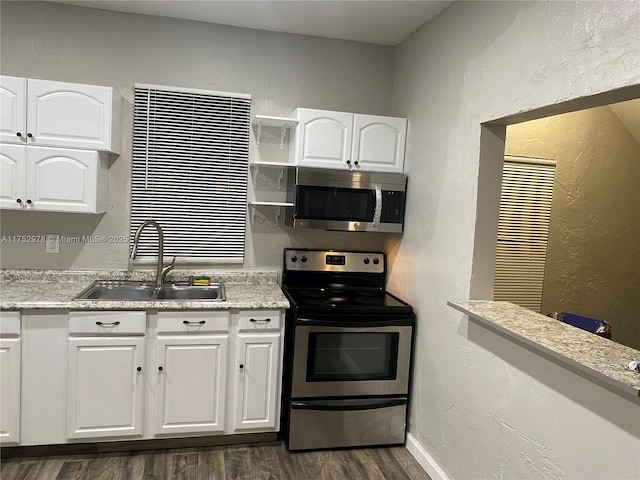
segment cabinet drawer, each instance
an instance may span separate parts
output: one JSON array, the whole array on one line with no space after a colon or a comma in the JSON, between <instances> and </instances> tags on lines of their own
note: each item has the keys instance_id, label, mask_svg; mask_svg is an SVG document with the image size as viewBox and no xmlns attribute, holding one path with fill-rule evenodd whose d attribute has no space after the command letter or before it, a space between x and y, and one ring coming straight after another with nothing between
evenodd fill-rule
<instances>
[{"instance_id":1,"label":"cabinet drawer","mask_svg":"<svg viewBox=\"0 0 640 480\"><path fill-rule=\"evenodd\" d=\"M158 312L158 334L179 333L179 334L190 333L229 332L229 311L212 311L208 312L198 311L176 311L174 312Z\"/></svg>"},{"instance_id":2,"label":"cabinet drawer","mask_svg":"<svg viewBox=\"0 0 640 480\"><path fill-rule=\"evenodd\" d=\"M2 311L0 314L0 337L13 337L20 336L20 312L16 311Z\"/></svg>"},{"instance_id":3,"label":"cabinet drawer","mask_svg":"<svg viewBox=\"0 0 640 480\"><path fill-rule=\"evenodd\" d=\"M138 311L132 312L110 311L86 312L69 312L69 334L100 335L120 335L124 334L137 335L144 335L146 332L146 312Z\"/></svg>"},{"instance_id":4,"label":"cabinet drawer","mask_svg":"<svg viewBox=\"0 0 640 480\"><path fill-rule=\"evenodd\" d=\"M280 312L279 310L254 310L250 311L241 311L239 321L239 330L251 331L268 330L279 330L281 325Z\"/></svg>"}]
</instances>

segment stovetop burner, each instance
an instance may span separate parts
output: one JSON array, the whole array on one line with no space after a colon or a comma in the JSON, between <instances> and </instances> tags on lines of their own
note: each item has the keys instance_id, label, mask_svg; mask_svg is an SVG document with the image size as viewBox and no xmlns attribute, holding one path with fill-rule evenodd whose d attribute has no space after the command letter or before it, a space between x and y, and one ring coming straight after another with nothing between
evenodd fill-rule
<instances>
[{"instance_id":1,"label":"stovetop burner","mask_svg":"<svg viewBox=\"0 0 640 480\"><path fill-rule=\"evenodd\" d=\"M292 308L299 313L343 313L351 312L361 314L373 313L380 314L412 314L411 306L385 291L386 260L383 253L373 252L345 252L292 249L285 249L283 268L282 287L283 291L290 301Z\"/></svg>"},{"instance_id":2,"label":"stovetop burner","mask_svg":"<svg viewBox=\"0 0 640 480\"><path fill-rule=\"evenodd\" d=\"M283 287L285 293L290 299L294 307L299 310L304 309L311 309L315 307L331 309L354 309L369 310L378 308L383 309L395 309L408 307L409 306L392 295L382 290L368 289L328 289L320 287L314 288L291 288Z\"/></svg>"}]
</instances>

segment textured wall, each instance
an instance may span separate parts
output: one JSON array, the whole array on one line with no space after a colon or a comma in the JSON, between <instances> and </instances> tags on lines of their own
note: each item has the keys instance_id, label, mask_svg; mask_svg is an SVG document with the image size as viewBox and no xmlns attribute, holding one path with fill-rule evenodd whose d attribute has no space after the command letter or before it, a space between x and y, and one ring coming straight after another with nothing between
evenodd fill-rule
<instances>
[{"instance_id":1,"label":"textured wall","mask_svg":"<svg viewBox=\"0 0 640 480\"><path fill-rule=\"evenodd\" d=\"M2 1L1 6L1 34L0 71L7 75L114 86L124 98L122 155L111 163L110 172L109 205L107 213L99 216L70 214L1 211L2 235L42 235L53 232L69 236L128 235L132 103L134 82L248 93L252 94L252 114L287 116L298 106L389 115L393 73L393 49L388 47L268 32L150 16L126 14L52 3ZM383 234L330 233L319 230L300 231L271 225L265 218L257 217L265 222L247 226L245 267L280 266L283 246L381 249ZM122 268L127 266L128 244L78 244L61 244L61 254L44 254L44 244L2 244L1 266L5 268ZM259 156L252 130L251 156Z\"/></svg>"},{"instance_id":2,"label":"textured wall","mask_svg":"<svg viewBox=\"0 0 640 480\"><path fill-rule=\"evenodd\" d=\"M600 107L509 126L507 130L506 154L550 158L557 161L542 305L542 312L567 311L604 320L612 324L614 340L640 350L640 146L609 107Z\"/></svg>"},{"instance_id":3,"label":"textured wall","mask_svg":"<svg viewBox=\"0 0 640 480\"><path fill-rule=\"evenodd\" d=\"M623 398L472 322L446 305L447 299L469 299L472 277L476 219L486 216L477 207L481 139L499 145L500 131L481 131L480 123L640 83L640 4L631 2L474 2L456 2L396 48L393 114L409 116L408 183L421 186L409 190L406 230L401 240L389 244L393 268L388 288L415 305L418 321L410 433L451 479L571 479L638 478L640 474L640 406L632 399ZM495 239L483 242L495 251ZM504 150L492 160L498 166Z\"/></svg>"}]
</instances>

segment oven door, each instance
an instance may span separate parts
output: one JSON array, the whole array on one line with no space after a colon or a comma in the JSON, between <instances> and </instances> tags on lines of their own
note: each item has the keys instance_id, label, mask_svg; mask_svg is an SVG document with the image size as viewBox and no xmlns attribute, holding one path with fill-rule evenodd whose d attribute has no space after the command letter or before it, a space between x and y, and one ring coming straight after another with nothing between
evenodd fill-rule
<instances>
[{"instance_id":1,"label":"oven door","mask_svg":"<svg viewBox=\"0 0 640 480\"><path fill-rule=\"evenodd\" d=\"M346 321L303 318L298 318L295 325L292 373L292 398L359 396L363 395L406 395L408 392L413 323L413 319L380 320L360 322L355 325Z\"/></svg>"}]
</instances>

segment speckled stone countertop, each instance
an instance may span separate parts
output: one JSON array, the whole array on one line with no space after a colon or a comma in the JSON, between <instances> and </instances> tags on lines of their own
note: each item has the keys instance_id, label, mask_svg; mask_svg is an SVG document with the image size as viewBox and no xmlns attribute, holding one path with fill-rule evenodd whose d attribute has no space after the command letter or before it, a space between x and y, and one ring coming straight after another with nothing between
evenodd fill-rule
<instances>
[{"instance_id":1,"label":"speckled stone countertop","mask_svg":"<svg viewBox=\"0 0 640 480\"><path fill-rule=\"evenodd\" d=\"M53 309L82 310L173 310L256 309L289 308L289 303L277 283L277 271L237 271L211 272L175 271L168 276L167 281L187 280L189 275L209 275L212 282L223 283L226 291L226 301L157 300L153 301L71 300L95 280L153 280L155 272L145 271L61 271L39 270L0 270L0 310Z\"/></svg>"},{"instance_id":2,"label":"speckled stone countertop","mask_svg":"<svg viewBox=\"0 0 640 480\"><path fill-rule=\"evenodd\" d=\"M627 369L631 360L640 361L640 351L617 343L581 329L508 302L478 301L450 302L448 305L466 314L489 328L520 341L563 362L580 370L588 375L603 381L617 390L636 397L640 397L640 374Z\"/></svg>"}]
</instances>

